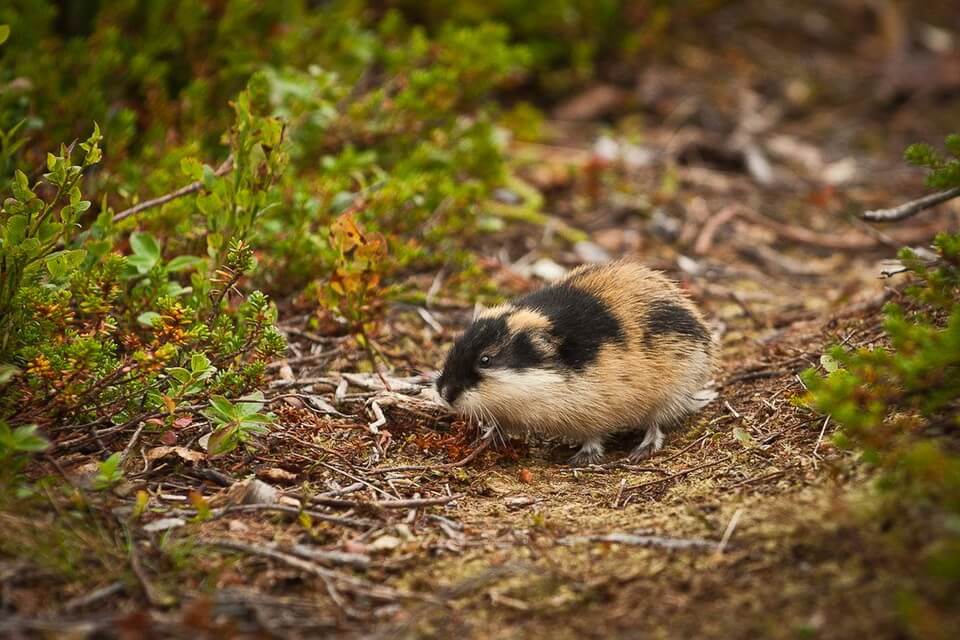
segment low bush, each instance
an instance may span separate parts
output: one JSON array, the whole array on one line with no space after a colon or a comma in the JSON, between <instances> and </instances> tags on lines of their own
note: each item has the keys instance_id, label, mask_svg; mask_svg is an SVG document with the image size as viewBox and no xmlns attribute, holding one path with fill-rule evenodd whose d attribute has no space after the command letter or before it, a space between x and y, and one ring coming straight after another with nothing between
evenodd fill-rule
<instances>
[{"instance_id":1,"label":"low bush","mask_svg":"<svg viewBox=\"0 0 960 640\"><path fill-rule=\"evenodd\" d=\"M217 176L211 168L185 163L185 173L202 180L207 193L194 199L194 217L205 231L204 255L174 254L150 233L132 233L127 239L115 229L112 210L106 206L92 223L83 221L90 204L79 190L84 176L101 158L99 128L76 151L66 147L47 159L47 172L33 183L19 170L0 214L0 358L8 374L0 410L11 423L66 427L84 431L111 424L119 430L147 419L160 428L168 428L178 414L194 410L212 394L241 395L261 380L264 361L283 353L286 344L275 327L276 311L265 295L257 291L242 293L238 285L256 266L248 236L271 203L274 185L283 168L282 126L275 118L258 116L251 109L252 93L243 91L235 103L236 121L229 134L233 170L228 176Z\"/></svg>"},{"instance_id":2,"label":"low bush","mask_svg":"<svg viewBox=\"0 0 960 640\"><path fill-rule=\"evenodd\" d=\"M885 347L852 350L836 347L828 353L829 374L822 376L811 370L804 375L810 403L843 427L836 435L837 444L860 452L863 460L881 470L880 483L884 498L882 518L893 524L887 537L906 545L905 551L913 563L925 566L929 579L903 585L902 604L909 623L918 625L939 607L944 612L956 607L960 586L960 374L960 234L941 233L934 241L934 257L903 248L899 257L912 276L901 304L889 304L884 311ZM907 150L907 161L929 169L928 184L940 188L960 187L960 135L947 138L948 155L943 156L927 145L916 145Z\"/></svg>"},{"instance_id":3,"label":"low bush","mask_svg":"<svg viewBox=\"0 0 960 640\"><path fill-rule=\"evenodd\" d=\"M191 3L93 3L88 12L56 11L52 3L18 3L0 10L0 22L10 25L10 40L0 46L0 191L9 193L0 212L0 362L4 376L0 415L17 435L30 424L64 447L104 446L104 438L146 424L159 431L203 415L218 425L212 440L218 454L243 443L270 420L246 396L262 382L266 362L286 351L268 292L312 309L315 331L351 335L373 362L379 358L374 341L388 298L403 292L406 274L448 263L470 268L464 241L481 227L491 193L509 174L492 93L523 78L532 58L525 46L511 44L509 30L495 23L451 24L430 34L393 11L370 15L353 3L334 3L320 11L292 0L274 8L243 0L216 7ZM47 156L44 174L29 165L54 135L70 140L81 121L101 120L92 134Z\"/></svg>"}]
</instances>

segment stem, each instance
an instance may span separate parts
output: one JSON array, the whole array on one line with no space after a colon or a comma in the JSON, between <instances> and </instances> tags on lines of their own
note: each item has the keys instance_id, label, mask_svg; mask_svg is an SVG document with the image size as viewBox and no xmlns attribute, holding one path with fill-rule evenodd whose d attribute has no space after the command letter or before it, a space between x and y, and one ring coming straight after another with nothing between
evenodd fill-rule
<instances>
[{"instance_id":1,"label":"stem","mask_svg":"<svg viewBox=\"0 0 960 640\"><path fill-rule=\"evenodd\" d=\"M198 180L172 192L156 198L144 201L136 205L122 211L113 216L112 222L116 223L142 211L162 205L181 197L201 190L204 186L203 182ZM218 168L214 173L217 177L221 177L233 169L232 156L229 156Z\"/></svg>"},{"instance_id":2,"label":"stem","mask_svg":"<svg viewBox=\"0 0 960 640\"><path fill-rule=\"evenodd\" d=\"M892 208L866 211L862 216L865 220L885 222L899 221L913 216L922 211L960 196L960 186L951 189L928 195Z\"/></svg>"}]
</instances>

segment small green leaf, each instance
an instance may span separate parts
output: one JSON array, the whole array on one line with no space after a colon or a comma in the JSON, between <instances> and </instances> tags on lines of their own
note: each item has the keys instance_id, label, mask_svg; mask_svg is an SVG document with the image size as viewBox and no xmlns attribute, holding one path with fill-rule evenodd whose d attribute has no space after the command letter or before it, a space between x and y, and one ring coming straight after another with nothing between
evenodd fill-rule
<instances>
[{"instance_id":1,"label":"small green leaf","mask_svg":"<svg viewBox=\"0 0 960 640\"><path fill-rule=\"evenodd\" d=\"M820 363L824 370L830 373L837 371L840 367L839 363L831 355L827 354L822 354L820 358Z\"/></svg>"},{"instance_id":2,"label":"small green leaf","mask_svg":"<svg viewBox=\"0 0 960 640\"><path fill-rule=\"evenodd\" d=\"M142 312L137 318L137 321L141 324L148 327L154 327L156 322L161 319L161 315L159 313L152 311Z\"/></svg>"},{"instance_id":3,"label":"small green leaf","mask_svg":"<svg viewBox=\"0 0 960 640\"><path fill-rule=\"evenodd\" d=\"M231 451L237 447L239 440L236 426L232 425L223 425L215 430L211 435L208 441L207 446L208 453L213 456L222 455Z\"/></svg>"},{"instance_id":4,"label":"small green leaf","mask_svg":"<svg viewBox=\"0 0 960 640\"><path fill-rule=\"evenodd\" d=\"M12 190L14 197L22 202L25 202L34 196L33 192L29 189L29 180L26 174L18 168L15 173L15 179Z\"/></svg>"},{"instance_id":5,"label":"small green leaf","mask_svg":"<svg viewBox=\"0 0 960 640\"><path fill-rule=\"evenodd\" d=\"M179 382L182 384L186 384L192 380L191 372L184 368L180 367L167 368L167 373L168 373Z\"/></svg>"},{"instance_id":6,"label":"small green leaf","mask_svg":"<svg viewBox=\"0 0 960 640\"><path fill-rule=\"evenodd\" d=\"M209 233L207 236L207 251L209 256L215 257L223 244L223 236L219 233ZM200 201L202 199L198 199L198 206Z\"/></svg>"},{"instance_id":7,"label":"small green leaf","mask_svg":"<svg viewBox=\"0 0 960 640\"><path fill-rule=\"evenodd\" d=\"M12 431L13 450L23 452L39 452L45 450L50 444L44 437L37 433L38 428L36 425L20 426Z\"/></svg>"},{"instance_id":8,"label":"small green leaf","mask_svg":"<svg viewBox=\"0 0 960 640\"><path fill-rule=\"evenodd\" d=\"M196 207L206 216L212 216L223 209L223 204L221 199L215 194L208 194L198 197L196 200Z\"/></svg>"},{"instance_id":9,"label":"small green leaf","mask_svg":"<svg viewBox=\"0 0 960 640\"><path fill-rule=\"evenodd\" d=\"M151 234L140 232L133 232L130 237L130 244L132 249L136 255L152 260L154 264L159 261L161 254L161 249L156 239Z\"/></svg>"},{"instance_id":10,"label":"small green leaf","mask_svg":"<svg viewBox=\"0 0 960 640\"><path fill-rule=\"evenodd\" d=\"M203 259L196 256L182 255L174 258L168 263L166 268L168 272L178 272L192 269L203 263Z\"/></svg>"},{"instance_id":11,"label":"small green leaf","mask_svg":"<svg viewBox=\"0 0 960 640\"><path fill-rule=\"evenodd\" d=\"M236 411L233 404L223 396L215 395L210 398L210 402L214 413L221 421L229 421L235 419L236 415Z\"/></svg>"},{"instance_id":12,"label":"small green leaf","mask_svg":"<svg viewBox=\"0 0 960 640\"><path fill-rule=\"evenodd\" d=\"M156 260L154 260L145 256L137 255L131 255L126 258L126 262L129 266L133 267L136 272L142 275L148 274L156 263Z\"/></svg>"},{"instance_id":13,"label":"small green leaf","mask_svg":"<svg viewBox=\"0 0 960 640\"><path fill-rule=\"evenodd\" d=\"M120 465L122 457L120 452L115 452L108 458L99 464L99 468L98 473L94 479L94 487L97 489L106 489L116 484L122 479L123 475Z\"/></svg>"},{"instance_id":14,"label":"small green leaf","mask_svg":"<svg viewBox=\"0 0 960 640\"><path fill-rule=\"evenodd\" d=\"M7 383L11 378L22 371L12 364L4 363L0 363L0 385Z\"/></svg>"},{"instance_id":15,"label":"small green leaf","mask_svg":"<svg viewBox=\"0 0 960 640\"><path fill-rule=\"evenodd\" d=\"M0 26L0 46L8 39L11 32L11 29L9 25L4 24Z\"/></svg>"},{"instance_id":16,"label":"small green leaf","mask_svg":"<svg viewBox=\"0 0 960 640\"><path fill-rule=\"evenodd\" d=\"M189 178L194 181L200 180L202 178L204 170L201 162L194 158L182 158L180 165L181 171Z\"/></svg>"},{"instance_id":17,"label":"small green leaf","mask_svg":"<svg viewBox=\"0 0 960 640\"><path fill-rule=\"evenodd\" d=\"M50 275L57 279L63 278L78 269L83 262L87 254L85 249L59 251L45 258L45 264Z\"/></svg>"},{"instance_id":18,"label":"small green leaf","mask_svg":"<svg viewBox=\"0 0 960 640\"><path fill-rule=\"evenodd\" d=\"M269 429L262 425L265 424L271 424L273 420L271 417L259 415L245 418L241 425L241 429L244 434L262 434L269 433Z\"/></svg>"},{"instance_id":19,"label":"small green leaf","mask_svg":"<svg viewBox=\"0 0 960 640\"><path fill-rule=\"evenodd\" d=\"M744 446L748 448L755 446L756 442L750 433L739 427L735 427L733 431L734 438Z\"/></svg>"},{"instance_id":20,"label":"small green leaf","mask_svg":"<svg viewBox=\"0 0 960 640\"><path fill-rule=\"evenodd\" d=\"M41 224L37 232L37 237L41 243L47 243L56 238L63 231L63 224L49 220Z\"/></svg>"},{"instance_id":21,"label":"small green leaf","mask_svg":"<svg viewBox=\"0 0 960 640\"><path fill-rule=\"evenodd\" d=\"M191 355L191 360L190 364L191 370L195 373L203 373L211 367L211 363L208 357L201 353L196 353Z\"/></svg>"},{"instance_id":22,"label":"small green leaf","mask_svg":"<svg viewBox=\"0 0 960 640\"><path fill-rule=\"evenodd\" d=\"M24 215L12 215L7 222L4 235L6 244L12 247L20 244L26 236L28 218Z\"/></svg>"},{"instance_id":23,"label":"small green leaf","mask_svg":"<svg viewBox=\"0 0 960 640\"><path fill-rule=\"evenodd\" d=\"M214 188L218 178L214 169L208 165L202 165L202 180L205 188L211 192Z\"/></svg>"}]
</instances>

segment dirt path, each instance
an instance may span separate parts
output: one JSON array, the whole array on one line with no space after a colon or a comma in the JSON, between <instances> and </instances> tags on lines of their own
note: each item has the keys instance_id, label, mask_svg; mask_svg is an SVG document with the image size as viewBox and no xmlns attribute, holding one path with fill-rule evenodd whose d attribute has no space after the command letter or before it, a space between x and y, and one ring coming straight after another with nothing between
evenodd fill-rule
<instances>
[{"instance_id":1,"label":"dirt path","mask_svg":"<svg viewBox=\"0 0 960 640\"><path fill-rule=\"evenodd\" d=\"M468 467L443 469L423 437L424 423L398 428L408 411L386 411L396 439L387 461L373 468L400 468L386 474L368 468L374 438L339 426L290 426L265 456L251 462L261 470L273 461L316 487L363 483L355 495L387 502L400 496L459 496L454 502L388 515L359 536L318 522L308 537L301 524L267 524L261 514L237 515L199 525L197 537L242 539L261 548L271 539L287 549L299 541L368 554L374 559L362 578L396 590L380 599L353 592L342 609L332 612L320 580L288 583L298 573L275 567L264 572L263 559L247 554L221 588L233 584L304 599L313 618L376 637L758 637L846 637L863 631L885 636L896 620L888 599L897 578L895 559L870 546L872 532L857 515L850 491L862 485L862 469L830 443L831 424L794 403L803 390L796 373L817 362L827 343L869 344L881 334L873 317L855 304L828 316L772 331L768 342L727 345L720 397L658 455L640 466L622 463L629 442L613 449L605 466L577 469L563 463L571 449L535 441L529 449L484 451ZM280 633L307 632L282 609L264 605L260 622ZM351 608L371 609L352 621Z\"/></svg>"},{"instance_id":2,"label":"dirt path","mask_svg":"<svg viewBox=\"0 0 960 640\"><path fill-rule=\"evenodd\" d=\"M847 638L854 630L882 632L890 621L886 611L884 576L868 569L872 559L860 549L847 503L841 497L857 469L821 435L825 421L791 404L801 385L790 371L761 381L736 383L724 389L723 398L700 417L695 427L642 467L613 464L604 469L570 469L556 462L557 454L537 447L516 464L500 465L470 479L455 513L464 528L459 554L444 553L424 566L421 557L396 583L446 594L453 607L417 607L400 627L413 635L485 637L794 637L805 634ZM817 347L822 334L812 331L783 342L782 350L801 352ZM868 328L855 321L837 329L843 336Z\"/></svg>"}]
</instances>

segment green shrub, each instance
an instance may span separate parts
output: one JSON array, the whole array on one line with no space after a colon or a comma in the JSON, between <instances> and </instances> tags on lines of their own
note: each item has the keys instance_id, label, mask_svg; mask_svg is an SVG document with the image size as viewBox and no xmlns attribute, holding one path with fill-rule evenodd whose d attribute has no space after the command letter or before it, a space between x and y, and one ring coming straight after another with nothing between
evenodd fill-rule
<instances>
[{"instance_id":1,"label":"green shrub","mask_svg":"<svg viewBox=\"0 0 960 640\"><path fill-rule=\"evenodd\" d=\"M89 206L78 189L86 171L99 159L99 129L82 145L83 159L75 165L69 148L47 159L48 172L34 185L20 172L0 214L0 303L3 307L0 362L18 369L8 382L0 411L14 423L128 424L150 417L172 417L203 401L211 394L241 395L261 379L264 360L284 352L285 343L275 327L276 311L261 292L237 295L242 278L256 267L248 238L262 213L271 205L273 186L284 166L280 121L255 114L251 106L257 95L254 90L242 92L235 102L236 121L229 134L234 170L223 177L197 163L184 163L188 176L201 178L206 192L194 198L192 220L206 244L206 256L170 255L158 238L144 232L129 235L130 254L124 256L116 247L123 239L112 222L112 211L105 207L93 223L83 224L81 215Z\"/></svg>"},{"instance_id":2,"label":"green shrub","mask_svg":"<svg viewBox=\"0 0 960 640\"><path fill-rule=\"evenodd\" d=\"M485 22L497 22L509 26L516 41L524 44L530 50L538 88L552 94L568 91L597 77L597 62L614 60L649 52L665 42L663 35L677 23L691 23L694 19L723 5L728 0L689 0L682 2L667 0L558 0L550 2L530 2L526 0L469 0L458 2L444 2L440 0L400 0L389 3L412 21L440 29L451 24L473 25Z\"/></svg>"},{"instance_id":3,"label":"green shrub","mask_svg":"<svg viewBox=\"0 0 960 640\"><path fill-rule=\"evenodd\" d=\"M522 72L528 59L524 49L507 45L507 31L493 25L447 30L431 41L421 29L406 30L384 22L378 55L384 68L375 73L379 79L360 91L341 75L314 67L307 71L267 69L266 75L273 112L288 119L291 157L295 167L287 182L288 199L268 215L258 244L265 262L265 287L289 294L306 286L319 275L332 274L341 258L331 237L331 225L348 208L363 229L385 235L392 260L384 277L395 278L410 268L465 261L463 239L477 230L476 223L493 188L502 183L508 171L493 123L495 114L486 99L494 89Z\"/></svg>"},{"instance_id":4,"label":"green shrub","mask_svg":"<svg viewBox=\"0 0 960 640\"><path fill-rule=\"evenodd\" d=\"M15 425L37 423L44 429L114 425L113 434L146 419L161 429L179 414L197 412L213 396L239 397L260 382L264 361L284 352L283 340L275 327L276 311L262 292L239 293L253 284L315 305L316 328L350 334L375 359L375 338L385 299L403 290L402 277L411 270L451 262L469 265L461 243L476 229L491 191L508 178L489 95L522 76L530 58L525 48L508 44L509 31L495 24L444 27L433 36L389 13L373 26L346 2L323 11L327 24L294 1L285 15L242 0L223 8L176 12L177 18L159 3L117 3L95 12L66 40L54 30L52 12L22 5L0 16L12 24L12 39L0 58L5 77L38 76L39 63L48 62L52 71L31 85L25 111L43 123L42 134L12 154L18 166L47 135L72 132L51 126L52 113L65 113L64 125L94 113L104 117L111 151L121 156L102 162L100 128L75 149L67 147L47 159L48 171L39 181L17 168L0 217L0 362L14 373L0 401L0 415ZM211 42L211 29L245 42L276 27L281 17L303 16L302 30L283 43L271 40L234 55L224 43ZM118 127L122 103L141 105L152 126L173 127L181 137L196 134L196 142L161 141L149 127ZM253 75L232 104L233 120L222 137L210 133L224 122L223 110L197 98L203 86L220 99L238 77ZM192 192L141 212L114 212L141 193L166 193L189 184ZM348 210L357 232L377 241L346 247L338 222ZM118 25L132 25L129 38L152 41L138 50L117 40ZM93 53L55 62L83 42ZM19 48L31 36L42 50L33 58ZM225 449L243 441L244 430L223 439ZM201 67L217 70L192 76L184 61ZM23 114L0 101L11 121ZM195 108L197 132L184 123ZM202 161L227 156L216 168ZM206 11L221 13L217 27ZM291 42L301 42L307 51L295 52ZM182 111L168 118L167 105Z\"/></svg>"},{"instance_id":5,"label":"green shrub","mask_svg":"<svg viewBox=\"0 0 960 640\"><path fill-rule=\"evenodd\" d=\"M881 469L880 485L891 507L889 516L894 522L894 533L907 539L909 557L924 563L934 581L905 587L904 602L929 601L922 607L904 605L906 612L924 610L930 603L947 608L956 606L955 597L960 591L960 384L960 234L941 233L934 241L935 261L904 248L898 256L914 277L905 291L905 304L888 304L884 311L884 328L889 346L849 351L837 346L828 353L835 363L824 377L811 370L804 374L811 404L843 427L836 437L838 444L861 451L863 459ZM928 146L913 146L906 152L909 162L929 168L928 184L940 188L960 186L958 135L949 137L947 147L953 158L945 158Z\"/></svg>"}]
</instances>

